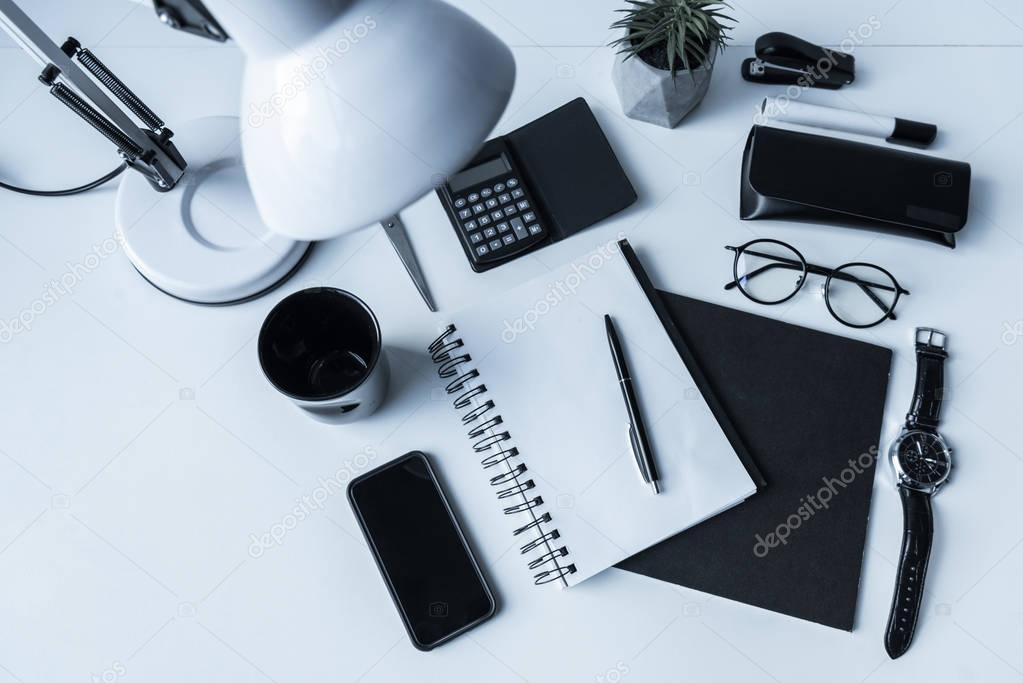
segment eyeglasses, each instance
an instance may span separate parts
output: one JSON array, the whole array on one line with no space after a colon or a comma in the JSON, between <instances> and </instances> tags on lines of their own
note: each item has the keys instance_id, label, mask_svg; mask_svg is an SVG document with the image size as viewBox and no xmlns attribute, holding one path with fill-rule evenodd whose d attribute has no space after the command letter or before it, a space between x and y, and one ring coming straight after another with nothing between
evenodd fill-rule
<instances>
[{"instance_id":1,"label":"eyeglasses","mask_svg":"<svg viewBox=\"0 0 1023 683\"><path fill-rule=\"evenodd\" d=\"M848 263L833 269L807 263L801 253L786 243L771 239L757 239L738 247L730 246L724 247L735 253L733 268L733 281L724 286L727 291L737 287L747 298L758 303L769 305L780 304L794 297L803 286L808 273L827 277L822 289L826 306L833 317L846 326L857 328L867 328L875 326L887 319L896 320L894 310L901 295L910 295L888 271L876 265L859 262Z\"/></svg>"}]
</instances>

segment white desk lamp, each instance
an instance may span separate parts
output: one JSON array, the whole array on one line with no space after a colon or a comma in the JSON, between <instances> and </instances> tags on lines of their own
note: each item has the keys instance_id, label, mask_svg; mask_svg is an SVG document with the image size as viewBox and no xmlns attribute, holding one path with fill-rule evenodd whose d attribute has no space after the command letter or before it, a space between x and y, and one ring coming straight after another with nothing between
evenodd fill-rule
<instances>
[{"instance_id":1,"label":"white desk lamp","mask_svg":"<svg viewBox=\"0 0 1023 683\"><path fill-rule=\"evenodd\" d=\"M223 117L194 120L180 127L171 144L169 130L147 109L141 110L94 67L96 57L70 43L59 49L11 0L0 0L0 24L45 67L52 89L92 102L90 123L110 138L137 173L124 174L117 196L114 220L128 257L143 276L167 294L198 303L230 303L257 296L280 282L300 264L312 241L330 238L381 221L414 201L469 161L503 113L513 87L515 66L509 49L468 15L438 0L204 0L210 12L246 54L241 118ZM141 129L72 60L77 59L148 127Z\"/></svg>"}]
</instances>

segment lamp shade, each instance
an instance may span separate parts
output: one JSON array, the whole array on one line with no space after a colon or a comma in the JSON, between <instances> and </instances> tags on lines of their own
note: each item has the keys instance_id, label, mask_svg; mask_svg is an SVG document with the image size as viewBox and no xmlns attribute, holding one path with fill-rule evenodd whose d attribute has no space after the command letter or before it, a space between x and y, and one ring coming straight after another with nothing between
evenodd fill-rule
<instances>
[{"instance_id":1,"label":"lamp shade","mask_svg":"<svg viewBox=\"0 0 1023 683\"><path fill-rule=\"evenodd\" d=\"M299 240L321 240L372 224L398 212L465 165L489 134L506 107L514 83L515 63L509 48L470 16L439 0L206 0L206 5L247 56L242 94L241 141L246 172L260 216L271 230Z\"/></svg>"}]
</instances>

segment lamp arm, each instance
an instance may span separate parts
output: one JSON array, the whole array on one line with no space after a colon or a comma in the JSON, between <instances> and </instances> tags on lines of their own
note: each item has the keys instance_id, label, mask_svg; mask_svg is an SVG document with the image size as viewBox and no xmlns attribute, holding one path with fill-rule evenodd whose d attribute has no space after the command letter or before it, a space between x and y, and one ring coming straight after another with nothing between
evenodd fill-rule
<instances>
[{"instance_id":1,"label":"lamp arm","mask_svg":"<svg viewBox=\"0 0 1023 683\"><path fill-rule=\"evenodd\" d=\"M51 94L91 125L115 145L127 164L144 175L157 191L166 191L174 187L183 174L187 164L170 140L173 134L154 113L97 58L71 37L61 47L55 43L11 0L0 0L0 27L44 68L39 80L50 87ZM148 126L148 130L140 128L98 85L103 84L134 114ZM97 81L76 64L73 58L77 59Z\"/></svg>"}]
</instances>

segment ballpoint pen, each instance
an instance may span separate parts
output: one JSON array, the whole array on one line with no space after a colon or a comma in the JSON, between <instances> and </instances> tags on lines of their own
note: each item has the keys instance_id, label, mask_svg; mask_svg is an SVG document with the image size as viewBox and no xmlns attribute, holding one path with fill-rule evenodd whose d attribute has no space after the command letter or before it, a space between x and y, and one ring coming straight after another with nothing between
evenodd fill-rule
<instances>
[{"instance_id":1,"label":"ballpoint pen","mask_svg":"<svg viewBox=\"0 0 1023 683\"><path fill-rule=\"evenodd\" d=\"M619 383L626 406L630 425L629 432L633 453L642 478L646 483L650 484L655 494L660 493L659 476L647 436L633 384L633 380L626 363L625 357L613 322L610 316L605 314L604 318L607 335Z\"/></svg>"}]
</instances>

